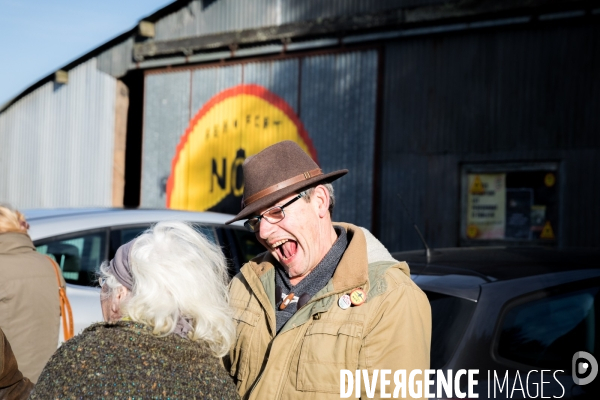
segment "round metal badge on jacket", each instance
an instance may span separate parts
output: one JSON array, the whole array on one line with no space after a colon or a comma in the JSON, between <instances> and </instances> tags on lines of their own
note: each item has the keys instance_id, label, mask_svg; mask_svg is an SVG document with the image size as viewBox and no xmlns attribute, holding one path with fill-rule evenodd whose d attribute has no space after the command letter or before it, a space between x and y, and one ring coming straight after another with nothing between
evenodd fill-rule
<instances>
[{"instance_id":1,"label":"round metal badge on jacket","mask_svg":"<svg viewBox=\"0 0 600 400\"><path fill-rule=\"evenodd\" d=\"M338 301L338 304L341 309L348 309L351 305L351 300L349 295L348 294L344 294L346 295L341 296Z\"/></svg>"},{"instance_id":2,"label":"round metal badge on jacket","mask_svg":"<svg viewBox=\"0 0 600 400\"><path fill-rule=\"evenodd\" d=\"M365 302L367 296L364 290L360 289L356 289L351 292L350 296L351 304L355 306L359 306Z\"/></svg>"}]
</instances>

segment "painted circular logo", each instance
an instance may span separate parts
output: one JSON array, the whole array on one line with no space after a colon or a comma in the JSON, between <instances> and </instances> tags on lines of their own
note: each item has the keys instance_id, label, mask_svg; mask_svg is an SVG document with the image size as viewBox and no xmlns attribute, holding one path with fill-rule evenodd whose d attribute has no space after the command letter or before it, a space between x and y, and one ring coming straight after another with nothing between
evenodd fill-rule
<instances>
[{"instance_id":1,"label":"painted circular logo","mask_svg":"<svg viewBox=\"0 0 600 400\"><path fill-rule=\"evenodd\" d=\"M300 120L293 110L283 99L259 85L239 85L219 93L209 100L199 111L191 121L176 150L167 186L167 208L201 211L206 210L234 213L238 213L243 189L242 162L248 157L257 153L271 145L284 140L291 140L295 142L317 162L317 155L311 141Z\"/></svg>"}]
</instances>

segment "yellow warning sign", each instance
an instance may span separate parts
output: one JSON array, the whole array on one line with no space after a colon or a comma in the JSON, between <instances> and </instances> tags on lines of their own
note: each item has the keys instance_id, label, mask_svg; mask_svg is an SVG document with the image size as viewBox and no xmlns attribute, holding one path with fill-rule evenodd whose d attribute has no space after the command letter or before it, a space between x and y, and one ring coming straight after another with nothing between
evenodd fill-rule
<instances>
[{"instance_id":1,"label":"yellow warning sign","mask_svg":"<svg viewBox=\"0 0 600 400\"><path fill-rule=\"evenodd\" d=\"M476 225L469 225L467 228L467 236L469 239L473 239L477 237L478 233L478 229Z\"/></svg>"},{"instance_id":2,"label":"yellow warning sign","mask_svg":"<svg viewBox=\"0 0 600 400\"><path fill-rule=\"evenodd\" d=\"M467 190L466 227L466 236L470 239L482 240L503 239L505 234L506 216L506 195L505 174L469 174L467 177L467 185L465 186Z\"/></svg>"},{"instance_id":3,"label":"yellow warning sign","mask_svg":"<svg viewBox=\"0 0 600 400\"><path fill-rule=\"evenodd\" d=\"M544 226L540 235L540 238L545 239L555 239L555 237L550 221L546 221L546 222Z\"/></svg>"},{"instance_id":4,"label":"yellow warning sign","mask_svg":"<svg viewBox=\"0 0 600 400\"><path fill-rule=\"evenodd\" d=\"M555 175L552 173L548 173L545 175L544 182L546 186L547 187L553 187L556 181Z\"/></svg>"},{"instance_id":5,"label":"yellow warning sign","mask_svg":"<svg viewBox=\"0 0 600 400\"><path fill-rule=\"evenodd\" d=\"M485 190L483 184L479 175L476 175L473 183L470 190L471 194L481 194L485 193Z\"/></svg>"}]
</instances>

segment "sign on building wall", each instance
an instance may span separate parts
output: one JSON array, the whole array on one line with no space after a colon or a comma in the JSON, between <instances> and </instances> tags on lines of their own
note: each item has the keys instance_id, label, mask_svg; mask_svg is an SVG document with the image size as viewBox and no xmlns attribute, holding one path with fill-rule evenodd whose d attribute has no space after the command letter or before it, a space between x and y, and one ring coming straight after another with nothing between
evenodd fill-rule
<instances>
[{"instance_id":1,"label":"sign on building wall","mask_svg":"<svg viewBox=\"0 0 600 400\"><path fill-rule=\"evenodd\" d=\"M492 239L503 239L505 235L505 212L506 190L505 182L506 174L468 174L467 212L467 238Z\"/></svg>"},{"instance_id":2,"label":"sign on building wall","mask_svg":"<svg viewBox=\"0 0 600 400\"><path fill-rule=\"evenodd\" d=\"M246 158L273 144L285 140L290 140L295 142L317 162L317 157L312 143L299 119L292 108L281 98L260 85L239 85L220 92L207 102L191 121L177 148L172 164L172 169L167 184L167 207L188 210L229 209L240 204L243 193L243 177L242 164Z\"/></svg>"},{"instance_id":3,"label":"sign on building wall","mask_svg":"<svg viewBox=\"0 0 600 400\"><path fill-rule=\"evenodd\" d=\"M239 212L243 190L242 166L244 159L279 141L292 139L327 172L346 168L350 170L345 177L333 183L336 198L345 200L336 203L333 219L371 228L373 194L378 61L378 50L362 50L245 62L160 69L145 72L141 194L140 206L146 208L169 208L199 211L214 211L232 214Z\"/></svg>"},{"instance_id":4,"label":"sign on building wall","mask_svg":"<svg viewBox=\"0 0 600 400\"><path fill-rule=\"evenodd\" d=\"M553 243L557 241L558 217L558 188L557 165L553 163L539 164L528 164L494 165L472 165L463 167L461 238L463 242L508 241L539 242Z\"/></svg>"}]
</instances>

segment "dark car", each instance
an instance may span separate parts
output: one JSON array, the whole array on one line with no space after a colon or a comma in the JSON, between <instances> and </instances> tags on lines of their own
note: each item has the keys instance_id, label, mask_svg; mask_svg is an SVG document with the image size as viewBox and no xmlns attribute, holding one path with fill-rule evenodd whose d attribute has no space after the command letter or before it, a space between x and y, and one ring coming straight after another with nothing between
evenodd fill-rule
<instances>
[{"instance_id":1,"label":"dark car","mask_svg":"<svg viewBox=\"0 0 600 400\"><path fill-rule=\"evenodd\" d=\"M429 298L432 310L432 331L431 368L438 370L479 370L476 391L480 398L531 398L536 397L575 398L599 398L600 376L588 385L576 385L572 374L575 367L577 377L583 379L593 374L593 362L573 356L582 350L598 360L600 341L600 250L564 250L549 248L496 247L492 248L464 248L442 249L434 251L428 259L423 251L416 251L395 253L394 258L409 262L413 279ZM461 379L461 388L466 385Z\"/></svg>"}]
</instances>

